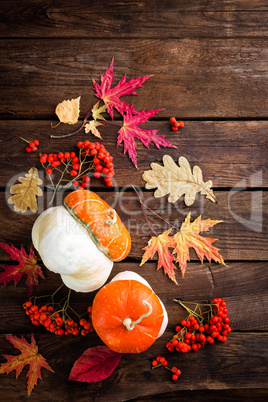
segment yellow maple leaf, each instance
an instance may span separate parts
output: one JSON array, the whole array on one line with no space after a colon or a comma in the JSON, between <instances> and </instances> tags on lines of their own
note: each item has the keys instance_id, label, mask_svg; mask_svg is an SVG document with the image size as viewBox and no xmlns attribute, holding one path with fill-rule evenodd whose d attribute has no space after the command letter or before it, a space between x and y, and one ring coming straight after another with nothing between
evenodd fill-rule
<instances>
[{"instance_id":1,"label":"yellow maple leaf","mask_svg":"<svg viewBox=\"0 0 268 402\"><path fill-rule=\"evenodd\" d=\"M211 189L212 183L210 180L205 183L203 179L202 171L198 166L194 166L192 173L188 160L184 157L180 157L178 161L179 167L169 155L164 155L163 160L164 167L154 162L150 165L152 170L144 171L142 178L147 182L145 186L147 190L158 187L154 194L155 197L161 197L170 194L167 201L174 203L185 193L185 203L188 207L193 204L197 193L205 194L207 198L216 203L216 197Z\"/></svg>"},{"instance_id":2,"label":"yellow maple leaf","mask_svg":"<svg viewBox=\"0 0 268 402\"><path fill-rule=\"evenodd\" d=\"M21 183L13 185L10 189L10 193L14 194L7 200L9 204L14 204L14 211L19 212L25 213L28 208L33 212L37 212L37 201L36 196L42 196L43 193L41 188L37 186L42 185L42 181L38 176L38 170L35 168L31 168L25 175L24 177L19 177L18 180Z\"/></svg>"},{"instance_id":3,"label":"yellow maple leaf","mask_svg":"<svg viewBox=\"0 0 268 402\"><path fill-rule=\"evenodd\" d=\"M80 98L82 97L78 96L80 97L70 100L65 100L57 105L55 112L59 119L61 123L66 123L71 125L77 123L79 117L80 109Z\"/></svg>"},{"instance_id":4,"label":"yellow maple leaf","mask_svg":"<svg viewBox=\"0 0 268 402\"><path fill-rule=\"evenodd\" d=\"M102 138L100 133L97 128L98 126L102 125L102 124L94 120L92 120L85 124L85 132L88 133L91 131L93 135L94 135L99 138Z\"/></svg>"},{"instance_id":5,"label":"yellow maple leaf","mask_svg":"<svg viewBox=\"0 0 268 402\"><path fill-rule=\"evenodd\" d=\"M102 112L103 113L106 111L107 107L105 104L99 107L99 100L93 107L91 111L92 111L92 116L94 120L104 120L106 119L102 116Z\"/></svg>"},{"instance_id":6,"label":"yellow maple leaf","mask_svg":"<svg viewBox=\"0 0 268 402\"><path fill-rule=\"evenodd\" d=\"M180 230L173 237L173 242L169 245L174 248L173 254L177 254L175 261L178 262L182 272L182 276L184 276L187 264L187 261L190 261L189 250L190 247L194 248L199 259L203 262L204 257L206 257L210 263L211 259L221 264L225 265L224 261L217 248L211 245L218 239L202 237L199 233L201 232L208 231L209 228L223 221L220 221L207 219L205 220L201 220L201 215L192 222L190 222L190 212L181 226Z\"/></svg>"}]
</instances>

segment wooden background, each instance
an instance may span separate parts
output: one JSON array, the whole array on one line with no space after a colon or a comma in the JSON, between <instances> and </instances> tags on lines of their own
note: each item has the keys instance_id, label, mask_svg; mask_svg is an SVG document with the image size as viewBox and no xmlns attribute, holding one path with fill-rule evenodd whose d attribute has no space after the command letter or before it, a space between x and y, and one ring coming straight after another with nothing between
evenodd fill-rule
<instances>
[{"instance_id":1,"label":"wooden background","mask_svg":"<svg viewBox=\"0 0 268 402\"><path fill-rule=\"evenodd\" d=\"M130 256L123 262L115 264L111 277L126 269L138 272L149 282L166 306L169 316L167 331L150 349L140 355L125 355L110 379L94 384L68 382L68 376L73 363L88 347L102 344L95 333L82 337L65 336L60 338L32 325L22 309L22 303L28 299L24 279L17 287L0 285L0 355L17 353L5 338L6 334L23 335L29 342L31 331L35 336L40 352L56 372L42 371L43 379L33 391L30 398L34 401L150 401L167 399L171 401L261 401L267 399L267 348L268 344L267 301L267 263L268 259L267 224L267 144L267 74L268 60L267 37L268 0L204 0L106 1L0 0L1 96L0 100L1 154L0 184L1 242L29 249L31 242L31 228L38 214L17 214L6 203L14 176L28 171L32 165L40 168L36 154L27 154L21 137L40 140L40 150L47 153L73 150L78 140L93 139L91 135L83 134L63 140L50 139L50 134L66 133L71 128L63 125L53 131L49 123L56 124L55 107L62 100L81 96L81 119L96 102L91 79L98 81L114 57L115 84L125 73L128 79L149 74L154 75L138 90L139 96L125 98L138 109L163 109L146 127L156 129L176 145L177 149L157 149L152 145L149 150L137 141L138 171L123 152L123 146L115 147L118 127L109 125L102 128L103 142L114 157L115 171L115 189L106 188L102 181L94 180L90 188L114 206L131 232L133 244ZM210 231L226 262L226 267L205 261L202 266L193 252L183 281L178 270L176 274L178 286L171 282L162 271L156 272L156 260L139 267L142 251L151 237L132 186L140 188L147 206L179 225L190 210L193 218L201 214L203 218L220 219L224 221ZM172 336L175 326L185 315L183 310L171 300L175 297L198 301L220 297L226 300L233 331L225 344L218 343L185 355L167 352L165 345ZM218 203L214 204L200 196L191 207L186 207L182 198L174 205L168 204L167 197L155 199L152 191L144 191L143 171L154 161L161 162L163 154L170 154L175 160L184 155L192 166L199 164L206 180L211 179ZM27 401L26 378L27 368L16 381L15 372L0 376L0 400ZM151 360L159 354L166 356L170 364L179 367L183 371L179 381L173 383L166 369L151 370ZM61 283L60 277L44 269L46 279L41 281L35 292L39 295L52 293ZM95 294L80 294L72 292L71 303L76 310L84 311L91 303ZM176 133L172 133L169 116L185 121L185 127ZM39 204L39 214L46 208L51 194L47 191ZM150 220L160 233L167 227L150 214ZM7 254L0 249L1 264L13 264ZM59 193L54 205L61 203L64 194Z\"/></svg>"}]
</instances>

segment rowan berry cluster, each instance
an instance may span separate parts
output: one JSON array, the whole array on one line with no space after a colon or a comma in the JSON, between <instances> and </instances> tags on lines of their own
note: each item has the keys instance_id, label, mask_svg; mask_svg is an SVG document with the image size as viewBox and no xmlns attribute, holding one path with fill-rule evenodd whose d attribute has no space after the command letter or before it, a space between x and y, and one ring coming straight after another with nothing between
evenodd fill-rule
<instances>
[{"instance_id":1,"label":"rowan berry cluster","mask_svg":"<svg viewBox=\"0 0 268 402\"><path fill-rule=\"evenodd\" d=\"M42 325L46 328L46 330L57 335L70 335L68 334L77 335L85 335L90 332L93 332L93 328L91 318L91 306L88 307L88 319L82 318L77 322L67 316L63 310L55 311L53 305L43 305L39 307L37 304L33 304L32 301L28 300L23 305L26 315L28 315L33 325L39 326Z\"/></svg>"},{"instance_id":2,"label":"rowan berry cluster","mask_svg":"<svg viewBox=\"0 0 268 402\"><path fill-rule=\"evenodd\" d=\"M185 122L181 121L178 122L175 117L171 117L170 120L170 121L173 125L172 126L172 131L177 131L180 126L181 128L184 127L184 123Z\"/></svg>"},{"instance_id":3,"label":"rowan berry cluster","mask_svg":"<svg viewBox=\"0 0 268 402\"><path fill-rule=\"evenodd\" d=\"M187 307L180 301L178 302L189 312L189 316L185 319L181 321L180 325L176 326L176 333L171 341L166 344L167 349L170 351L176 350L178 352L186 353L191 350L196 351L208 344L213 344L216 339L221 342L225 342L227 340L227 336L231 331L230 320L227 316L228 310L226 307L226 302L220 298L214 298L211 304L202 305L197 303L196 306L200 311L192 310ZM201 311L200 306L205 306L209 308L205 311Z\"/></svg>"},{"instance_id":4,"label":"rowan berry cluster","mask_svg":"<svg viewBox=\"0 0 268 402\"><path fill-rule=\"evenodd\" d=\"M79 141L77 144L79 151L78 153L72 152L60 152L56 154L39 154L41 164L42 164L48 176L52 174L55 169L61 172L61 177L58 183L66 181L72 184L80 189L86 188L89 184L90 178L88 174L93 172L93 176L97 178L104 177L105 182L108 187L112 187L112 178L114 174L113 158L105 148L104 145L97 142L93 143L87 140L83 142ZM72 176L72 178L64 179L64 174Z\"/></svg>"},{"instance_id":5,"label":"rowan berry cluster","mask_svg":"<svg viewBox=\"0 0 268 402\"><path fill-rule=\"evenodd\" d=\"M172 380L177 381L179 376L180 374L181 376L181 371L174 366L175 367L169 368L167 365L168 363L164 356L157 356L155 360L152 361L152 369L163 366L164 367L169 370L173 373L172 376Z\"/></svg>"},{"instance_id":6,"label":"rowan berry cluster","mask_svg":"<svg viewBox=\"0 0 268 402\"><path fill-rule=\"evenodd\" d=\"M26 147L26 151L29 152L33 152L37 151L37 148L39 144L39 141L37 140L32 141L28 141L21 137L21 139L28 143L28 145Z\"/></svg>"}]
</instances>

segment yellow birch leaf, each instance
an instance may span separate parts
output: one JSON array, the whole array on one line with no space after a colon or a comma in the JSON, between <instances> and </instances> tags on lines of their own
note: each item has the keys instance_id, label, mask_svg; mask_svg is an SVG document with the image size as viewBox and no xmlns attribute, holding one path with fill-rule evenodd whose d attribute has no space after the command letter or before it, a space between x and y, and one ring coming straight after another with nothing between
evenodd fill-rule
<instances>
[{"instance_id":1,"label":"yellow birch leaf","mask_svg":"<svg viewBox=\"0 0 268 402\"><path fill-rule=\"evenodd\" d=\"M26 212L28 208L33 212L37 212L37 201L36 196L42 196L43 193L41 188L37 186L42 185L42 181L38 176L38 170L35 168L31 168L25 175L24 177L19 177L18 180L21 183L13 185L10 189L10 193L13 194L8 200L8 204L14 204L14 208L15 212L19 212L24 213Z\"/></svg>"},{"instance_id":2,"label":"yellow birch leaf","mask_svg":"<svg viewBox=\"0 0 268 402\"><path fill-rule=\"evenodd\" d=\"M163 160L164 167L154 162L150 165L152 170L144 171L142 178L147 182L145 186L147 190L158 187L154 194L155 197L161 197L170 194L167 201L174 203L183 195L185 194L185 203L188 207L194 203L196 194L199 192L204 195L213 202L216 202L216 197L211 189L212 181L210 180L205 183L203 179L202 171L198 166L194 166L192 173L188 160L184 157L180 157L178 161L179 167L169 155L164 155Z\"/></svg>"},{"instance_id":3,"label":"yellow birch leaf","mask_svg":"<svg viewBox=\"0 0 268 402\"><path fill-rule=\"evenodd\" d=\"M107 107L105 104L99 107L99 101L93 106L92 111L92 116L94 120L104 120L106 119L102 116L102 112L103 113L106 111Z\"/></svg>"},{"instance_id":4,"label":"yellow birch leaf","mask_svg":"<svg viewBox=\"0 0 268 402\"><path fill-rule=\"evenodd\" d=\"M80 97L70 100L65 100L57 105L55 112L59 119L61 123L66 123L71 125L77 123L79 117L80 109L80 98L82 97L78 96Z\"/></svg>"},{"instance_id":5,"label":"yellow birch leaf","mask_svg":"<svg viewBox=\"0 0 268 402\"><path fill-rule=\"evenodd\" d=\"M99 138L102 138L100 133L97 128L98 126L102 125L102 124L94 120L89 121L91 122L85 124L85 132L88 133L91 131L93 135Z\"/></svg>"}]
</instances>

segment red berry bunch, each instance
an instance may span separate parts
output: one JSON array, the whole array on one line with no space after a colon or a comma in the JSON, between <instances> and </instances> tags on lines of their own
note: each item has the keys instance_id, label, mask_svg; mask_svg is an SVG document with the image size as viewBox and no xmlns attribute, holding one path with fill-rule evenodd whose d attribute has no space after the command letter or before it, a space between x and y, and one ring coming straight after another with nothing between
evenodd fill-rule
<instances>
[{"instance_id":1,"label":"red berry bunch","mask_svg":"<svg viewBox=\"0 0 268 402\"><path fill-rule=\"evenodd\" d=\"M39 144L39 141L37 140L32 141L28 141L21 137L21 139L28 143L27 148L26 146L26 151L29 152L33 152L37 151L37 148Z\"/></svg>"},{"instance_id":2,"label":"red berry bunch","mask_svg":"<svg viewBox=\"0 0 268 402\"><path fill-rule=\"evenodd\" d=\"M168 363L164 356L157 356L155 360L152 361L152 369L163 366L164 367L169 370L173 373L172 376L172 380L177 381L179 376L180 374L181 376L181 371L175 367L169 368L167 365Z\"/></svg>"},{"instance_id":3,"label":"red berry bunch","mask_svg":"<svg viewBox=\"0 0 268 402\"><path fill-rule=\"evenodd\" d=\"M189 312L189 316L185 319L181 321L180 325L176 326L176 334L172 337L174 338L165 345L169 351L175 351L185 353L189 352L190 350L197 351L206 344L212 344L216 339L221 342L225 342L227 340L227 336L231 331L230 320L227 316L228 310L226 307L226 302L220 298L214 298L211 304L202 305L197 303L196 305L199 311L189 309L180 300L179 303ZM210 308L202 312L199 306L206 306Z\"/></svg>"},{"instance_id":4,"label":"red berry bunch","mask_svg":"<svg viewBox=\"0 0 268 402\"><path fill-rule=\"evenodd\" d=\"M175 117L171 117L170 120L170 121L173 125L172 126L172 131L177 131L180 126L181 128L184 127L184 123L185 122L181 121L178 122Z\"/></svg>"},{"instance_id":5,"label":"red berry bunch","mask_svg":"<svg viewBox=\"0 0 268 402\"><path fill-rule=\"evenodd\" d=\"M78 153L72 152L60 152L56 154L39 154L40 160L48 176L51 175L54 169L59 170L64 177L65 173L73 178L65 180L62 176L61 181L66 181L81 189L85 188L89 185L90 179L87 173L94 171L93 175L97 178L104 177L104 180L107 186L112 187L112 178L114 174L113 158L105 148L104 145L97 142L93 143L87 140L83 142L79 141L77 144L79 151ZM59 168L63 166L63 170Z\"/></svg>"},{"instance_id":6,"label":"red berry bunch","mask_svg":"<svg viewBox=\"0 0 268 402\"><path fill-rule=\"evenodd\" d=\"M85 335L90 332L93 332L93 328L91 318L91 306L88 307L88 320L83 318L76 322L65 314L63 310L55 311L53 305L43 305L39 307L37 304L33 304L30 300L23 304L26 313L30 318L32 324L38 326L43 325L46 329L48 331L57 335L70 335L68 334L77 335Z\"/></svg>"}]
</instances>

